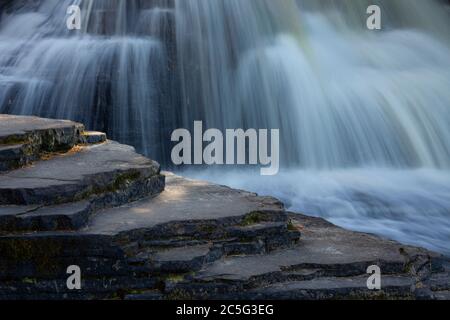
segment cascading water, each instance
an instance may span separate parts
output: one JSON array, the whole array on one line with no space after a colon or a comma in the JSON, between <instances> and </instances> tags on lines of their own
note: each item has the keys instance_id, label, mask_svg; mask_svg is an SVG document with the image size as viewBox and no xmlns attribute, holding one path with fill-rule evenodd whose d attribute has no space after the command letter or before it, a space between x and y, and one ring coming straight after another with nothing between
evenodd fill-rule
<instances>
[{"instance_id":1,"label":"cascading water","mask_svg":"<svg viewBox=\"0 0 450 320\"><path fill-rule=\"evenodd\" d=\"M134 145L141 151L148 154L161 153L160 128L161 111L159 107L170 101L169 82L167 77L168 49L161 40L165 31L145 19L149 11L153 14L152 20L163 22L167 13L138 7L138 1L121 1L99 0L94 1L48 0L41 1L15 1L2 17L2 27L0 31L0 105L3 112L21 114L33 114L47 117L68 118L81 121L89 127L107 131L113 139ZM70 4L82 4L84 25L82 32L71 32L66 27L66 11Z\"/></svg>"},{"instance_id":2,"label":"cascading water","mask_svg":"<svg viewBox=\"0 0 450 320\"><path fill-rule=\"evenodd\" d=\"M277 177L261 177L250 169L241 172L208 168L186 173L234 186L280 197L291 209L325 217L338 224L362 231L369 231L450 254L450 20L448 8L440 1L404 0L377 1L359 0L106 0L50 0L28 1L14 0L3 6L0 21L0 112L73 119L84 122L89 128L106 131L114 139L134 145L141 151L169 166L170 132L175 128L192 126L194 120L202 120L207 128L280 128L282 171ZM383 13L383 31L370 31L365 28L366 8L371 4L379 4ZM82 31L70 31L65 28L66 10L70 4L80 4L83 14Z\"/></svg>"}]
</instances>

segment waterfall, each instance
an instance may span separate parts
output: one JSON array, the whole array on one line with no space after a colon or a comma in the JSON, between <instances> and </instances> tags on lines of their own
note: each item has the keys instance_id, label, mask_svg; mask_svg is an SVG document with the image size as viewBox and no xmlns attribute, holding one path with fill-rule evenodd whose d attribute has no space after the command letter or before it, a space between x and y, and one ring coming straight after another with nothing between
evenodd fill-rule
<instances>
[{"instance_id":1,"label":"waterfall","mask_svg":"<svg viewBox=\"0 0 450 320\"><path fill-rule=\"evenodd\" d=\"M326 217L339 224L450 253L450 30L449 8L443 1L401 0L38 0L13 0L0 5L0 113L29 114L80 121L92 129L104 131L113 139L136 146L138 150L170 167L170 131L182 127L191 128L195 120L202 120L207 128L242 128L281 129L280 155L284 170L276 179L267 181L248 170L237 172L218 170L195 171L189 174L280 197L293 209ZM366 9L371 3L382 7L382 31L371 31L366 28ZM72 31L66 29L66 8L72 4L80 5L82 12L82 30Z\"/></svg>"},{"instance_id":2,"label":"waterfall","mask_svg":"<svg viewBox=\"0 0 450 320\"><path fill-rule=\"evenodd\" d=\"M337 168L370 165L401 167L449 167L450 163L450 116L449 109L450 52L445 43L420 31L414 32L407 29L386 33L376 33L362 30L366 20L358 22L353 17L358 11L360 17L366 18L364 1L353 7L354 1L312 1L285 1L281 3L261 0L244 1L238 0L209 1L179 0L180 30L191 30L190 36L178 31L178 45L183 87L183 118L185 127L197 118L208 122L208 127L234 128L281 128L283 145L280 147L285 164L314 168ZM385 28L408 26L410 21L400 18L432 11L438 19L441 12L431 5L409 1L389 1L394 3L393 11L398 13L386 20ZM430 28L422 19L419 24L425 31Z\"/></svg>"},{"instance_id":3,"label":"waterfall","mask_svg":"<svg viewBox=\"0 0 450 320\"><path fill-rule=\"evenodd\" d=\"M169 64L169 45L162 41L167 30L161 28L161 24L168 19L167 13L155 7L140 8L137 1L116 0L76 1L47 0L14 4L3 15L0 32L0 112L37 115L56 118L68 118L85 123L88 128L107 131L111 138L136 146L142 153L158 155L162 153L161 137L162 133L162 106L171 103L167 71ZM66 27L66 9L72 4L79 4L82 8L83 29L79 32L71 32ZM149 23L148 17L161 23Z\"/></svg>"}]
</instances>

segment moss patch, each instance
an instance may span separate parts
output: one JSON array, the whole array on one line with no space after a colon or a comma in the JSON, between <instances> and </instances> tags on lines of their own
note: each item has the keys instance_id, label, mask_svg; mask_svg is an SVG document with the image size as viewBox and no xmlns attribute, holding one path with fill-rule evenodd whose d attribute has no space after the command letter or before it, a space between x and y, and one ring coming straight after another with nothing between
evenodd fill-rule
<instances>
[{"instance_id":1,"label":"moss patch","mask_svg":"<svg viewBox=\"0 0 450 320\"><path fill-rule=\"evenodd\" d=\"M168 274L165 278L165 280L175 283L181 282L185 280L185 274Z\"/></svg>"},{"instance_id":2,"label":"moss patch","mask_svg":"<svg viewBox=\"0 0 450 320\"><path fill-rule=\"evenodd\" d=\"M264 221L264 216L262 213L258 212L254 212L249 214L244 217L240 224L240 226L248 226L260 223Z\"/></svg>"},{"instance_id":3,"label":"moss patch","mask_svg":"<svg viewBox=\"0 0 450 320\"><path fill-rule=\"evenodd\" d=\"M299 231L297 227L295 225L292 220L289 220L287 226L288 231Z\"/></svg>"},{"instance_id":4,"label":"moss patch","mask_svg":"<svg viewBox=\"0 0 450 320\"><path fill-rule=\"evenodd\" d=\"M29 142L29 138L27 136L21 135L12 135L4 138L0 138L0 144L5 145L13 145L24 144Z\"/></svg>"},{"instance_id":5,"label":"moss patch","mask_svg":"<svg viewBox=\"0 0 450 320\"><path fill-rule=\"evenodd\" d=\"M29 284L36 284L37 282L37 280L33 278L23 278L22 281L22 283Z\"/></svg>"},{"instance_id":6,"label":"moss patch","mask_svg":"<svg viewBox=\"0 0 450 320\"><path fill-rule=\"evenodd\" d=\"M139 179L141 175L139 171L133 170L133 171L120 174L116 177L112 183L105 186L95 186L81 193L74 197L74 201L78 201L89 198L91 196L99 195L107 193L112 193L124 189L131 183Z\"/></svg>"},{"instance_id":7,"label":"moss patch","mask_svg":"<svg viewBox=\"0 0 450 320\"><path fill-rule=\"evenodd\" d=\"M115 180L111 186L113 192L125 186L131 182L132 182L139 179L140 177L140 172L138 171L130 171L132 172L125 173L118 176Z\"/></svg>"}]
</instances>

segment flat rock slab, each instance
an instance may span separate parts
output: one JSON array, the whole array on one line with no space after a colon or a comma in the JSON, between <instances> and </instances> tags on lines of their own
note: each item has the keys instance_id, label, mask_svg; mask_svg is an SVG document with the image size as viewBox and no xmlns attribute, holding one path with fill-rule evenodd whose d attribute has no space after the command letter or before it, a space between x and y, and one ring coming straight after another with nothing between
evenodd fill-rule
<instances>
[{"instance_id":1,"label":"flat rock slab","mask_svg":"<svg viewBox=\"0 0 450 320\"><path fill-rule=\"evenodd\" d=\"M49 160L37 162L31 166L0 174L0 204L9 205L24 205L37 204L50 205L81 200L92 194L97 194L112 190L128 180L146 179L159 174L160 170L159 164L136 153L133 147L123 145L110 141L100 145L80 147L78 151L54 156Z\"/></svg>"},{"instance_id":2,"label":"flat rock slab","mask_svg":"<svg viewBox=\"0 0 450 320\"><path fill-rule=\"evenodd\" d=\"M415 281L412 277L402 276L386 276L382 278L383 291L372 291L367 289L367 276L358 276L356 277L342 277L320 278L304 281L294 281L286 283L279 283L260 289L252 290L248 293L244 293L242 298L270 300L310 300L333 299L367 299L380 297L385 298L394 297L398 298L402 297L406 298L411 296L411 287L415 286Z\"/></svg>"},{"instance_id":3,"label":"flat rock slab","mask_svg":"<svg viewBox=\"0 0 450 320\"><path fill-rule=\"evenodd\" d=\"M265 255L227 257L208 266L196 276L201 281L222 280L249 281L250 279L276 273L292 274L299 271L315 271L320 270L335 276L340 276L364 273L369 265L379 265L384 272L402 272L408 261L419 255L428 256L429 252L423 249L402 245L396 242L383 239L376 236L344 230L321 219L297 215L291 215L293 223L302 231L301 242L295 247L283 250L278 250Z\"/></svg>"},{"instance_id":4,"label":"flat rock slab","mask_svg":"<svg viewBox=\"0 0 450 320\"><path fill-rule=\"evenodd\" d=\"M160 262L181 261L189 261L199 257L203 257L207 255L211 249L211 245L200 245L196 246L191 246L175 248L158 252L154 255L153 259Z\"/></svg>"},{"instance_id":5,"label":"flat rock slab","mask_svg":"<svg viewBox=\"0 0 450 320\"><path fill-rule=\"evenodd\" d=\"M33 206L0 206L0 234L5 233L28 231L33 231L68 230L66 231L76 230L86 225L92 211L92 207L90 201L79 201L81 202L70 203L54 206L47 206L49 207L35 205Z\"/></svg>"},{"instance_id":6,"label":"flat rock slab","mask_svg":"<svg viewBox=\"0 0 450 320\"><path fill-rule=\"evenodd\" d=\"M56 120L25 116L4 115L0 114L0 171L5 171L15 169L28 164L33 161L38 160L42 152L67 151L80 141L81 134L84 129L83 125L75 122L64 120Z\"/></svg>"},{"instance_id":7,"label":"flat rock slab","mask_svg":"<svg viewBox=\"0 0 450 320\"><path fill-rule=\"evenodd\" d=\"M178 221L183 227L183 222L196 221L200 220L209 221L241 217L253 212L267 212L284 213L283 204L274 198L266 197L259 197L255 194L205 182L183 178L170 173L164 173L166 177L166 186L164 191L156 196L119 207L105 210L98 213L84 232L89 233L113 235L137 229L146 229L169 223L175 225Z\"/></svg>"},{"instance_id":8,"label":"flat rock slab","mask_svg":"<svg viewBox=\"0 0 450 320\"><path fill-rule=\"evenodd\" d=\"M18 116L12 115L0 114L0 143L4 143L9 139L13 137L19 138L27 135L33 132L40 131L46 131L62 129L68 129L76 127L80 129L84 129L83 125L72 121L66 120L60 120L48 119L30 116Z\"/></svg>"},{"instance_id":9,"label":"flat rock slab","mask_svg":"<svg viewBox=\"0 0 450 320\"><path fill-rule=\"evenodd\" d=\"M213 250L212 245L198 245L196 246L189 246L169 249L167 250L156 252L151 258L153 269L157 272L174 273L188 273L200 270L204 264L218 259L222 256L220 250Z\"/></svg>"}]
</instances>

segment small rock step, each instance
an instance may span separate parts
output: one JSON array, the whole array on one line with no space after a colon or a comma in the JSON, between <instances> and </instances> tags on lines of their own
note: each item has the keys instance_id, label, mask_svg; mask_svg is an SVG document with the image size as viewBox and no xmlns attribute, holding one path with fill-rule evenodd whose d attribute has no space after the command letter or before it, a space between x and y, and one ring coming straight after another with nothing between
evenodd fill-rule
<instances>
[{"instance_id":1,"label":"small rock step","mask_svg":"<svg viewBox=\"0 0 450 320\"><path fill-rule=\"evenodd\" d=\"M222 252L221 248L215 248L210 245L198 245L200 246L195 246L179 248L175 248L168 250L157 252L152 258L152 262L157 269L166 273L179 273L196 271L201 269L204 264L218 260L222 256Z\"/></svg>"},{"instance_id":2,"label":"small rock step","mask_svg":"<svg viewBox=\"0 0 450 320\"><path fill-rule=\"evenodd\" d=\"M35 156L28 154L26 150L28 149L26 144L14 144L10 145L0 145L0 172L23 166L27 164L33 160L35 160Z\"/></svg>"},{"instance_id":3,"label":"small rock step","mask_svg":"<svg viewBox=\"0 0 450 320\"><path fill-rule=\"evenodd\" d=\"M264 236L268 236L287 232L287 224L283 222L266 222L264 223L257 223L250 225L232 227L228 229L228 235L233 236L240 238L252 238Z\"/></svg>"},{"instance_id":4,"label":"small rock step","mask_svg":"<svg viewBox=\"0 0 450 320\"><path fill-rule=\"evenodd\" d=\"M0 115L0 171L5 171L18 168L38 159L43 152L68 151L80 140L80 136L84 129L83 125L75 122L64 120L55 120L24 116Z\"/></svg>"},{"instance_id":5,"label":"small rock step","mask_svg":"<svg viewBox=\"0 0 450 320\"><path fill-rule=\"evenodd\" d=\"M211 239L215 236L223 237L226 232L226 228L251 220L285 221L287 218L282 204L274 198L266 197L260 197L252 193L236 190L202 181L196 181L180 177L168 172L164 172L166 179L165 191L152 198L147 198L118 207L100 211L89 225L87 232L114 235L138 229L146 229L145 236L147 241L154 240L160 241L174 239L178 237L194 238L198 240L207 238ZM258 213L256 220L254 213Z\"/></svg>"},{"instance_id":6,"label":"small rock step","mask_svg":"<svg viewBox=\"0 0 450 320\"><path fill-rule=\"evenodd\" d=\"M137 154L132 147L113 142L109 142L100 145L81 147L79 151L61 155L57 155L47 161L40 161L31 166L0 174L0 204L5 205L52 205L78 201L89 198L118 191L128 191L127 200L124 196L115 200L121 204L149 195L161 192L164 184L159 165L155 162ZM108 199L109 203L114 207L114 200Z\"/></svg>"},{"instance_id":7,"label":"small rock step","mask_svg":"<svg viewBox=\"0 0 450 320\"><path fill-rule=\"evenodd\" d=\"M367 276L360 276L356 277L343 277L319 278L306 281L297 281L273 284L263 288L254 289L244 294L242 298L251 297L251 299L274 300L313 300L336 299L342 298L349 299L373 299L378 297L386 299L393 297L397 298L402 297L404 298L413 297L413 293L411 289L415 283L413 278L406 276L384 276L382 279L383 290L369 290L367 286Z\"/></svg>"},{"instance_id":8,"label":"small rock step","mask_svg":"<svg viewBox=\"0 0 450 320\"><path fill-rule=\"evenodd\" d=\"M31 231L52 231L63 230L72 231L80 229L87 224L90 215L92 211L92 204L88 201L80 201L82 202L71 203L55 206L46 207L34 205L35 206L0 206L0 233L11 233Z\"/></svg>"},{"instance_id":9,"label":"small rock step","mask_svg":"<svg viewBox=\"0 0 450 320\"><path fill-rule=\"evenodd\" d=\"M14 160L21 156L23 154L24 144L15 144L17 145L11 144L13 145L0 145L0 158L2 161L6 160L6 161L10 160Z\"/></svg>"},{"instance_id":10,"label":"small rock step","mask_svg":"<svg viewBox=\"0 0 450 320\"><path fill-rule=\"evenodd\" d=\"M82 141L88 144L97 144L101 143L106 142L107 138L106 134L101 132L89 131L84 131L82 134Z\"/></svg>"},{"instance_id":11,"label":"small rock step","mask_svg":"<svg viewBox=\"0 0 450 320\"><path fill-rule=\"evenodd\" d=\"M186 273L199 270L206 264L217 260L222 257L223 252L221 247L216 247L211 244L206 244L204 245L198 245L172 248L164 250L153 251L152 249L143 251L139 253L133 258L129 259L129 263L136 266L145 266L148 272L163 274L167 274Z\"/></svg>"}]
</instances>

